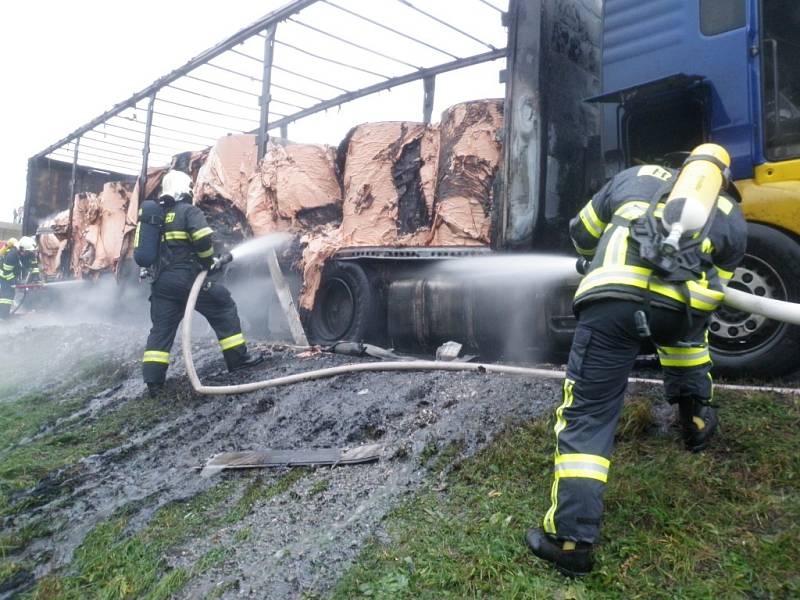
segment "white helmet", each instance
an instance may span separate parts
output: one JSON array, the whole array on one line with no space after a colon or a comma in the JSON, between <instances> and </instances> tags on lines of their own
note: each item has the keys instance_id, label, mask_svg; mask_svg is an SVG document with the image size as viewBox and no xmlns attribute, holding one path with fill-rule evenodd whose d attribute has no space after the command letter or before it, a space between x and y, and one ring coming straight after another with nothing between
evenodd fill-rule
<instances>
[{"instance_id":1,"label":"white helmet","mask_svg":"<svg viewBox=\"0 0 800 600\"><path fill-rule=\"evenodd\" d=\"M33 238L26 236L20 238L16 246L21 250L27 252L34 252L36 249L36 244Z\"/></svg>"},{"instance_id":2,"label":"white helmet","mask_svg":"<svg viewBox=\"0 0 800 600\"><path fill-rule=\"evenodd\" d=\"M161 186L162 190L160 197L168 196L177 201L183 199L191 194L192 182L191 177L182 171L170 170L164 177Z\"/></svg>"}]
</instances>

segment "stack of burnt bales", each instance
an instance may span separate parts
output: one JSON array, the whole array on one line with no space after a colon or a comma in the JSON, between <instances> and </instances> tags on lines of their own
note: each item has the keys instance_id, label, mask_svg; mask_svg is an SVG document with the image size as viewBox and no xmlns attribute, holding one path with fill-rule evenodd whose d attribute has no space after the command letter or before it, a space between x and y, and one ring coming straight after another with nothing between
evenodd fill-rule
<instances>
[{"instance_id":1,"label":"stack of burnt bales","mask_svg":"<svg viewBox=\"0 0 800 600\"><path fill-rule=\"evenodd\" d=\"M438 127L411 122L368 123L353 128L339 147L339 162L343 177L343 215L341 228L304 236L303 271L304 286L300 299L301 309L312 310L325 261L343 247L386 246L395 247L440 246L474 246L489 245L493 186L501 158L499 132L502 127L502 100L482 100L458 104L446 110Z\"/></svg>"},{"instance_id":2,"label":"stack of burnt bales","mask_svg":"<svg viewBox=\"0 0 800 600\"><path fill-rule=\"evenodd\" d=\"M101 194L82 193L75 196L72 214L72 228L69 227L69 210L62 211L43 225L53 233L45 233L39 236L40 255L45 273L49 276L58 276L64 260L68 260L71 273L78 278L96 276L102 272L116 270L123 252L123 243L128 223L127 215L132 195L131 187L127 184L111 182L105 184ZM71 255L67 257L62 256L71 232Z\"/></svg>"},{"instance_id":3,"label":"stack of burnt bales","mask_svg":"<svg viewBox=\"0 0 800 600\"><path fill-rule=\"evenodd\" d=\"M271 142L255 176L251 181L248 194L246 216L255 235L262 235L275 232L302 232L315 231L330 225L338 226L342 217L342 193L333 149L327 146L312 144L275 143Z\"/></svg>"},{"instance_id":4,"label":"stack of burnt bales","mask_svg":"<svg viewBox=\"0 0 800 600\"><path fill-rule=\"evenodd\" d=\"M194 178L194 201L205 213L210 226L214 229L216 241L230 247L251 236L252 232L245 216L249 183L256 169L257 154L254 135L231 135L219 139L209 152L207 157Z\"/></svg>"},{"instance_id":5,"label":"stack of burnt bales","mask_svg":"<svg viewBox=\"0 0 800 600\"><path fill-rule=\"evenodd\" d=\"M299 233L309 231L331 223L338 224L341 220L341 189L332 150L326 146L310 144L282 144L270 142L265 156L257 166L257 152L255 136L247 135L222 137L211 150L205 163L200 169L195 182L195 203L203 209L219 240L229 246L234 245L246 237L284 231Z\"/></svg>"},{"instance_id":6,"label":"stack of burnt bales","mask_svg":"<svg viewBox=\"0 0 800 600\"><path fill-rule=\"evenodd\" d=\"M341 241L345 246L393 246L402 241L409 245L424 245L432 222L438 141L435 130L420 123L397 122L363 124L352 129L340 146L339 154L344 176L344 199Z\"/></svg>"},{"instance_id":7,"label":"stack of burnt bales","mask_svg":"<svg viewBox=\"0 0 800 600\"><path fill-rule=\"evenodd\" d=\"M501 158L501 146L498 135L502 125L502 100L487 100L457 104L444 112L439 129L440 135L438 173L436 187L435 214L431 244L437 246L489 244L493 184Z\"/></svg>"}]
</instances>

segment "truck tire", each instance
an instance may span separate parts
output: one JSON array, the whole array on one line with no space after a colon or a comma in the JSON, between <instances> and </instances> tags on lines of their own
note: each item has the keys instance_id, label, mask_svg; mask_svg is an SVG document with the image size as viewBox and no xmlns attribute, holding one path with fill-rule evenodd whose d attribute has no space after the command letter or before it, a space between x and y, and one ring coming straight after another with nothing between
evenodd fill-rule
<instances>
[{"instance_id":1,"label":"truck tire","mask_svg":"<svg viewBox=\"0 0 800 600\"><path fill-rule=\"evenodd\" d=\"M800 327L723 307L712 316L709 329L709 342L717 373L736 376L747 375L760 378L769 378L783 375L798 368L800 352ZM748 239L746 255L730 283L730 287L758 295L796 303L800 301L800 244L779 230L760 224L748 223Z\"/></svg>"},{"instance_id":2,"label":"truck tire","mask_svg":"<svg viewBox=\"0 0 800 600\"><path fill-rule=\"evenodd\" d=\"M315 343L330 344L340 341L364 341L374 333L378 324L378 298L368 274L361 265L351 262L330 262L325 268L309 323L310 336Z\"/></svg>"}]
</instances>

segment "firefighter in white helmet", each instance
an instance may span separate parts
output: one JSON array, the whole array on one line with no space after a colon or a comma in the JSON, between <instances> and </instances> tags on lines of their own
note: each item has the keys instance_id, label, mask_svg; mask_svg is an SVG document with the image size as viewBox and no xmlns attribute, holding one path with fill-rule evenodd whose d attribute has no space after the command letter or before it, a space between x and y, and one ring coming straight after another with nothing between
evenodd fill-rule
<instances>
[{"instance_id":1,"label":"firefighter in white helmet","mask_svg":"<svg viewBox=\"0 0 800 600\"><path fill-rule=\"evenodd\" d=\"M602 494L608 475L615 428L620 414L628 377L643 341L654 343L664 372L666 398L677 406L686 448L698 452L707 446L717 426L717 415L712 405L711 360L706 340L707 321L723 299L723 288L744 256L747 233L746 224L734 197L728 174L730 159L727 152L716 144L704 144L694 149L679 172L655 165L634 167L617 174L586 204L570 225L571 238L587 269L573 300L578 321L567 366L563 402L556 412L556 449L550 508L544 516L542 527L529 530L525 540L535 555L552 563L563 572L572 576L587 574L593 567L592 545L597 541L603 512Z\"/></svg>"},{"instance_id":2,"label":"firefighter in white helmet","mask_svg":"<svg viewBox=\"0 0 800 600\"><path fill-rule=\"evenodd\" d=\"M152 395L157 395L164 385L170 357L170 352L178 326L183 316L190 289L199 271L212 268L213 260L212 230L201 210L192 204L191 179L186 173L172 169L163 179L158 203L163 211L159 213L156 207L143 204L135 238L134 255L149 254L157 257L151 269L153 277L150 300L152 325L143 356L143 378ZM222 353L229 371L233 371L258 364L264 359L261 353L251 354L247 350L236 307L229 291L221 284L209 281L199 294L196 309L207 319L217 335ZM158 226L157 235L151 235L147 228ZM154 214L162 216L144 222L145 216ZM141 247L150 243L156 245L151 249Z\"/></svg>"}]
</instances>

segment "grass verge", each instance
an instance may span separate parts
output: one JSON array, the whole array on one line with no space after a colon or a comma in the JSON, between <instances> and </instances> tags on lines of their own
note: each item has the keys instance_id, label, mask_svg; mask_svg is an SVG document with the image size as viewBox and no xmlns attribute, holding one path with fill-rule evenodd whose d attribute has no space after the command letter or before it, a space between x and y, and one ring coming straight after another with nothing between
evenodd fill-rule
<instances>
[{"instance_id":1,"label":"grass verge","mask_svg":"<svg viewBox=\"0 0 800 600\"><path fill-rule=\"evenodd\" d=\"M236 497L237 480L226 480L192 499L173 503L160 509L146 526L137 532L128 531L129 515L122 515L96 526L76 552L73 562L65 572L48 576L39 581L31 596L35 600L77 600L85 598L103 598L109 600L133 598L145 598L149 600L167 599L178 593L193 577L222 563L229 550L223 546L214 547L189 566L173 568L170 561L188 541L209 535L221 528L237 523L252 511L254 505L287 491L309 471L303 469L295 469L269 482L260 475L254 476L235 502L230 497Z\"/></svg>"},{"instance_id":2,"label":"grass verge","mask_svg":"<svg viewBox=\"0 0 800 600\"><path fill-rule=\"evenodd\" d=\"M761 394L720 394L722 432L709 451L693 456L682 449L675 435L656 434L647 424L645 401L635 397L624 412L605 500L607 508L602 543L597 546L598 566L590 576L580 581L566 580L530 554L522 540L526 528L537 524L547 507L552 464L553 436L551 422L535 421L502 435L479 455L459 465L448 477L445 494L430 489L393 512L386 520L387 541L372 541L333 591L333 599L548 598L577 599L592 598L800 598L800 406L797 399Z\"/></svg>"}]
</instances>

